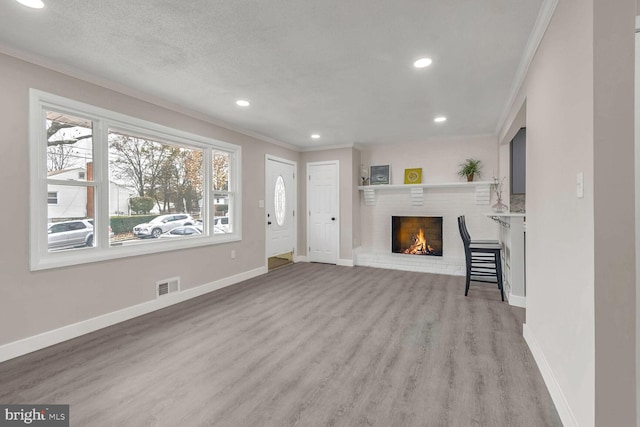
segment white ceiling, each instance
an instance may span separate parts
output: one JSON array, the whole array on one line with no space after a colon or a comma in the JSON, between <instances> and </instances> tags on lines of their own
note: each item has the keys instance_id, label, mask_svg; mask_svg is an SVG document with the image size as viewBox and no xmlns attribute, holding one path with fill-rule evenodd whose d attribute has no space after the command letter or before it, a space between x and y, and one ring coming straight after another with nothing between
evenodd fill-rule
<instances>
[{"instance_id":1,"label":"white ceiling","mask_svg":"<svg viewBox=\"0 0 640 427\"><path fill-rule=\"evenodd\" d=\"M35 11L10 0L5 0L0 7L0 43L6 51L17 51L36 58L119 84L204 114L215 120L304 149L316 146L424 141L436 137L493 134L508 101L520 60L543 0L272 0L268 1L226 0L101 0L44 0L46 8ZM420 70L413 68L412 62L423 55L433 58L433 66ZM234 104L239 97L251 101L251 107L242 109ZM445 124L433 123L434 116L442 114L449 118ZM310 133L321 133L321 140L310 140Z\"/></svg>"}]
</instances>

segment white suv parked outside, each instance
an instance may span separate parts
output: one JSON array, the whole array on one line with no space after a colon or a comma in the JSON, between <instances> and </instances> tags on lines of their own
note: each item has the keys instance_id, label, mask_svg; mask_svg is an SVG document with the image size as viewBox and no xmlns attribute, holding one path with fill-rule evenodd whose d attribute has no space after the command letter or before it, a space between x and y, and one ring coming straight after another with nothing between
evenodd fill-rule
<instances>
[{"instance_id":1,"label":"white suv parked outside","mask_svg":"<svg viewBox=\"0 0 640 427\"><path fill-rule=\"evenodd\" d=\"M222 233L229 233L230 229L229 224L229 217L224 216L226 217L216 217L214 223L214 231L217 233L221 232Z\"/></svg>"},{"instance_id":2,"label":"white suv parked outside","mask_svg":"<svg viewBox=\"0 0 640 427\"><path fill-rule=\"evenodd\" d=\"M162 234L180 226L189 225L194 225L194 220L189 214L169 214L159 216L146 223L140 224L134 227L133 232L135 236L140 238L149 237L157 238Z\"/></svg>"}]
</instances>

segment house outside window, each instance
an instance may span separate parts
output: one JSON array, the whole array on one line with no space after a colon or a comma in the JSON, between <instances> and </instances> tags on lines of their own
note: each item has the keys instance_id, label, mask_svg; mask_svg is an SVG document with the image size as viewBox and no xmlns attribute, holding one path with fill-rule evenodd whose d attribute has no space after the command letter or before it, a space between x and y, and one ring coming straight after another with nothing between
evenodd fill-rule
<instances>
[{"instance_id":1,"label":"house outside window","mask_svg":"<svg viewBox=\"0 0 640 427\"><path fill-rule=\"evenodd\" d=\"M34 178L31 185L31 200L34 207L31 213L31 269L36 270L95 261L241 240L240 176L241 150L239 146L174 129L32 89L30 103L31 174ZM51 245L51 224L74 221L83 220L96 227L86 245ZM163 233L181 225L194 225L202 234L193 233L170 239L156 239ZM142 229L154 231L146 234L133 231ZM41 202L46 191L47 205ZM182 221L168 221L179 216Z\"/></svg>"}]
</instances>

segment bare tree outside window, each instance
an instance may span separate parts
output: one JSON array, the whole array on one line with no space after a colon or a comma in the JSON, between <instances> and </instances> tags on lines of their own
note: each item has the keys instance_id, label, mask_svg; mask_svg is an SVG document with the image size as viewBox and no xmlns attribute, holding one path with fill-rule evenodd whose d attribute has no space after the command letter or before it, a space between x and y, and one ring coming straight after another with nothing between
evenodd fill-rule
<instances>
[{"instance_id":1,"label":"bare tree outside window","mask_svg":"<svg viewBox=\"0 0 640 427\"><path fill-rule=\"evenodd\" d=\"M55 112L48 112L46 117L47 145L47 169L49 172L60 171L70 168L77 167L86 167L86 163L92 161L92 151L91 147L92 129L91 121Z\"/></svg>"},{"instance_id":2,"label":"bare tree outside window","mask_svg":"<svg viewBox=\"0 0 640 427\"><path fill-rule=\"evenodd\" d=\"M68 168L72 166L76 163L76 159L79 153L71 147L66 145L54 145L47 148L47 164L49 172L56 171L60 171Z\"/></svg>"},{"instance_id":3,"label":"bare tree outside window","mask_svg":"<svg viewBox=\"0 0 640 427\"><path fill-rule=\"evenodd\" d=\"M165 161L172 154L169 146L157 142L131 136L110 132L109 139L110 170L113 176L135 189L140 197L148 196L152 197L156 191Z\"/></svg>"},{"instance_id":4,"label":"bare tree outside window","mask_svg":"<svg viewBox=\"0 0 640 427\"><path fill-rule=\"evenodd\" d=\"M113 177L135 189L139 197L149 197L153 199L159 212L190 212L198 210L198 201L202 196L202 150L166 144L139 137L110 132L109 139L110 172Z\"/></svg>"}]
</instances>

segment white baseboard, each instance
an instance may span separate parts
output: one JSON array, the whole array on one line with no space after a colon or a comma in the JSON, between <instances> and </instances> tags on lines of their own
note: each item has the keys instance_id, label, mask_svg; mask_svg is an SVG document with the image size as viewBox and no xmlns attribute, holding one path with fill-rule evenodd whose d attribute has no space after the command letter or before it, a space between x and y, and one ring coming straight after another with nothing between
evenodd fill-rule
<instances>
[{"instance_id":1,"label":"white baseboard","mask_svg":"<svg viewBox=\"0 0 640 427\"><path fill-rule=\"evenodd\" d=\"M523 308L526 308L526 297L518 296L517 296L510 293L508 295L508 301L510 305L519 307Z\"/></svg>"},{"instance_id":2,"label":"white baseboard","mask_svg":"<svg viewBox=\"0 0 640 427\"><path fill-rule=\"evenodd\" d=\"M525 323L523 326L523 336L531 351L544 380L564 427L577 427L578 425L575 417L549 364L531 329Z\"/></svg>"},{"instance_id":3,"label":"white baseboard","mask_svg":"<svg viewBox=\"0 0 640 427\"><path fill-rule=\"evenodd\" d=\"M293 261L295 262L308 262L308 257L306 256L294 256Z\"/></svg>"},{"instance_id":4,"label":"white baseboard","mask_svg":"<svg viewBox=\"0 0 640 427\"><path fill-rule=\"evenodd\" d=\"M205 294L261 275L267 273L267 268L263 266L252 270L179 292L168 294L159 298L103 315L36 335L0 346L0 362L15 358L82 335L155 311Z\"/></svg>"}]
</instances>

